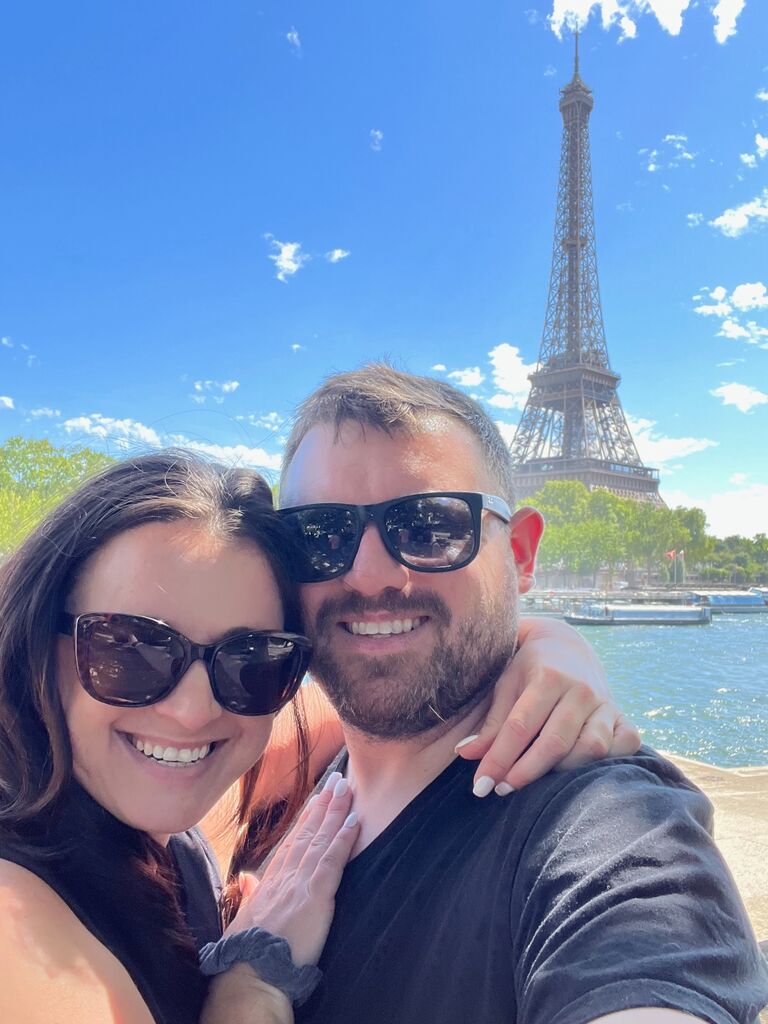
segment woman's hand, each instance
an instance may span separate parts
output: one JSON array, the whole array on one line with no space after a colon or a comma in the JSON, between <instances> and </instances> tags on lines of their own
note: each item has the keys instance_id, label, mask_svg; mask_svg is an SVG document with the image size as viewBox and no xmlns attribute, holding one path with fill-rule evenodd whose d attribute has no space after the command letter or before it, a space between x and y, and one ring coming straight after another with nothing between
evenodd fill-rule
<instances>
[{"instance_id":1,"label":"woman's hand","mask_svg":"<svg viewBox=\"0 0 768 1024\"><path fill-rule=\"evenodd\" d=\"M641 740L636 728L622 714L612 699L602 665L592 647L572 628L560 620L525 618L520 621L519 638L520 648L496 684L493 702L479 735L457 746L457 753L467 759L481 759L475 776L476 792L486 795L494 785L501 784L497 792L504 795L533 781L555 767L565 769L609 756L632 755L639 748Z\"/></svg>"},{"instance_id":2,"label":"woman's hand","mask_svg":"<svg viewBox=\"0 0 768 1024\"><path fill-rule=\"evenodd\" d=\"M296 823L258 877L247 873L241 876L244 899L224 935L258 926L286 940L290 946L293 960L297 966L317 963L325 943L334 912L336 891L359 832L356 813L349 814L352 796L346 780L338 773L332 773L324 789L310 800Z\"/></svg>"}]
</instances>

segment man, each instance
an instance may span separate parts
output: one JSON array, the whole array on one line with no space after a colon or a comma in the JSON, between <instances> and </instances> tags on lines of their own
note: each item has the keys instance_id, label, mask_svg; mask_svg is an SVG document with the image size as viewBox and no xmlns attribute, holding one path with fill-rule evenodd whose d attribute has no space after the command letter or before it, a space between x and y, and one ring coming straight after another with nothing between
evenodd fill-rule
<instances>
[{"instance_id":1,"label":"man","mask_svg":"<svg viewBox=\"0 0 768 1024\"><path fill-rule=\"evenodd\" d=\"M514 513L509 453L492 421L474 402L441 382L375 366L330 378L302 407L286 448L280 505L306 546L303 595L307 629L315 644L313 669L344 722L348 758L339 765L351 782L362 828L339 890L331 932L320 964L325 980L296 1018L307 1024L431 1024L543 1024L609 1021L615 1024L753 1020L768 998L768 980L733 883L709 837L712 810L703 795L652 751L545 777L515 794L502 784L490 799L476 800L470 790L472 765L455 757L455 746L478 730L500 670L516 649L518 594L530 589L543 520L532 508Z\"/></svg>"}]
</instances>

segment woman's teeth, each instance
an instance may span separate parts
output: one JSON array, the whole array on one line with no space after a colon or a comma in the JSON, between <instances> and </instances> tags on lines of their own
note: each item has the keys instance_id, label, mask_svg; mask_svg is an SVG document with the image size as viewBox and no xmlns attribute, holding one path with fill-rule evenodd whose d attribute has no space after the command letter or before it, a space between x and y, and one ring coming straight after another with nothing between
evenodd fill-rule
<instances>
[{"instance_id":1,"label":"woman's teeth","mask_svg":"<svg viewBox=\"0 0 768 1024\"><path fill-rule=\"evenodd\" d=\"M135 737L130 737L132 745L146 756L169 767L182 767L193 764L206 757L212 751L212 744L208 743L194 748L184 748L166 747Z\"/></svg>"},{"instance_id":2,"label":"woman's teeth","mask_svg":"<svg viewBox=\"0 0 768 1024\"><path fill-rule=\"evenodd\" d=\"M406 633L418 628L426 621L426 616L396 620L373 622L351 622L347 623L348 630L355 635L386 635Z\"/></svg>"}]
</instances>

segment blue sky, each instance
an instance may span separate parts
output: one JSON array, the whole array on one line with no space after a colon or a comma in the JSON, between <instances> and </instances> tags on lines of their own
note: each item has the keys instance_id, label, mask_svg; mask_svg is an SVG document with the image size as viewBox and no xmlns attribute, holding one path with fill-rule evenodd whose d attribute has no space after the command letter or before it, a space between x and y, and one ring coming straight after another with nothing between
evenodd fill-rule
<instances>
[{"instance_id":1,"label":"blue sky","mask_svg":"<svg viewBox=\"0 0 768 1024\"><path fill-rule=\"evenodd\" d=\"M122 452L164 443L190 443L226 459L276 469L291 410L326 373L384 356L411 370L446 377L483 399L511 439L539 350L550 264L560 138L558 90L572 75L572 48L567 25L582 19L582 77L593 90L592 150L600 277L609 353L622 379L619 395L644 459L660 469L665 500L705 507L714 533L751 533L768 528L768 104L768 7L760 0L486 0L481 4L426 0L392 4L343 1L102 4L89 0L68 7L44 1L6 10L0 84L0 223L0 439L17 433Z\"/></svg>"}]
</instances>

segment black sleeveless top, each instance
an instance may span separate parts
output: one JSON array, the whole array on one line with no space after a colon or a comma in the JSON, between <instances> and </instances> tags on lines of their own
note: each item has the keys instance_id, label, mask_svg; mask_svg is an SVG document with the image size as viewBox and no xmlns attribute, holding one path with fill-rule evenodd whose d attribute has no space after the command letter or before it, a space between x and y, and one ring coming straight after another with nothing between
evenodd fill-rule
<instances>
[{"instance_id":1,"label":"black sleeveless top","mask_svg":"<svg viewBox=\"0 0 768 1024\"><path fill-rule=\"evenodd\" d=\"M75 784L56 810L27 829L18 844L0 833L0 857L31 871L55 891L84 925L123 964L158 1024L197 1024L208 982L198 971L195 956L170 940L163 930L168 911L155 898L154 888L138 882L130 862L141 855L143 836L117 820ZM172 874L176 875L179 904L196 948L221 936L217 902L220 889L217 866L208 846L197 828L172 837L168 846ZM24 849L34 843L34 853Z\"/></svg>"}]
</instances>

